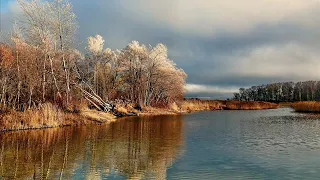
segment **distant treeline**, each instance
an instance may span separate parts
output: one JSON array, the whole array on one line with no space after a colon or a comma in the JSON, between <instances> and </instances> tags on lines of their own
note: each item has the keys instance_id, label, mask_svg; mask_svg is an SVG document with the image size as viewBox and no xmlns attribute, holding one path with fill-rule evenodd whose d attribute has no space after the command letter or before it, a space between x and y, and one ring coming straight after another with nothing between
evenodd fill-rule
<instances>
[{"instance_id":1,"label":"distant treeline","mask_svg":"<svg viewBox=\"0 0 320 180\"><path fill-rule=\"evenodd\" d=\"M304 82L298 82L296 83L292 82L288 82L276 83L258 86L253 86L249 88L240 88L238 93L234 93L234 99L244 101L257 101L280 102L284 102L307 101L320 101L320 81L306 81Z\"/></svg>"}]
</instances>

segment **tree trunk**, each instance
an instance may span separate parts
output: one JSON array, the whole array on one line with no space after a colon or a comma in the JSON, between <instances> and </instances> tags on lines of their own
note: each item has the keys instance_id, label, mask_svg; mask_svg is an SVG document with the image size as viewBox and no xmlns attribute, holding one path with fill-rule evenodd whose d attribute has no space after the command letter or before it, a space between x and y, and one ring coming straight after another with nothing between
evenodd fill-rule
<instances>
[{"instance_id":1,"label":"tree trunk","mask_svg":"<svg viewBox=\"0 0 320 180\"><path fill-rule=\"evenodd\" d=\"M6 98L5 97L6 93L6 89L7 77L5 77L3 83L2 92L1 103L3 104L3 108L5 108L6 104Z\"/></svg>"},{"instance_id":2,"label":"tree trunk","mask_svg":"<svg viewBox=\"0 0 320 180\"><path fill-rule=\"evenodd\" d=\"M45 102L45 97L46 83L46 65L47 55L45 55L45 58L43 64L43 79L42 94L42 101Z\"/></svg>"},{"instance_id":3,"label":"tree trunk","mask_svg":"<svg viewBox=\"0 0 320 180\"><path fill-rule=\"evenodd\" d=\"M31 108L32 100L33 90L34 89L30 88L29 100L28 105L29 103L29 110Z\"/></svg>"},{"instance_id":4,"label":"tree trunk","mask_svg":"<svg viewBox=\"0 0 320 180\"><path fill-rule=\"evenodd\" d=\"M60 90L59 89L55 75L53 68L53 63L52 58L49 57L50 61L51 70L52 78L53 76L55 86L57 90L57 94L59 97L60 99L61 97Z\"/></svg>"},{"instance_id":5,"label":"tree trunk","mask_svg":"<svg viewBox=\"0 0 320 180\"><path fill-rule=\"evenodd\" d=\"M67 102L66 103L68 107L69 101L70 85L70 84L68 72L67 63L65 59L64 54L63 55L63 65L65 74L66 86L66 100Z\"/></svg>"}]
</instances>

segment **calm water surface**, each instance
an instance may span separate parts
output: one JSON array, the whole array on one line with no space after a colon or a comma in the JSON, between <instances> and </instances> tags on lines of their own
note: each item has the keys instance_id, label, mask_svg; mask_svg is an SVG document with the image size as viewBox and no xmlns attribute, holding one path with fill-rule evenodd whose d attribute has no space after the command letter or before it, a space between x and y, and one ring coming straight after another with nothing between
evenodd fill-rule
<instances>
[{"instance_id":1,"label":"calm water surface","mask_svg":"<svg viewBox=\"0 0 320 180\"><path fill-rule=\"evenodd\" d=\"M277 110L251 111L224 111L195 113L183 116L173 116L123 119L109 125L79 127L75 128L70 127L37 131L29 131L0 134L0 179L122 179L320 179L320 116L314 115L296 114L290 109L279 109Z\"/></svg>"}]
</instances>

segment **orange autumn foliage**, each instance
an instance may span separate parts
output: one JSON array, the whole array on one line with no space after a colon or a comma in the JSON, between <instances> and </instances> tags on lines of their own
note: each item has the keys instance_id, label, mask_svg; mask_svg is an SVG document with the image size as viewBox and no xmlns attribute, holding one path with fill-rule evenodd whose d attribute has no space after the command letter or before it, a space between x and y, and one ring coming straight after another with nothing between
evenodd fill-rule
<instances>
[{"instance_id":1,"label":"orange autumn foliage","mask_svg":"<svg viewBox=\"0 0 320 180\"><path fill-rule=\"evenodd\" d=\"M8 68L13 64L14 58L14 54L11 47L8 46L3 44L0 44L0 66L4 68Z\"/></svg>"}]
</instances>

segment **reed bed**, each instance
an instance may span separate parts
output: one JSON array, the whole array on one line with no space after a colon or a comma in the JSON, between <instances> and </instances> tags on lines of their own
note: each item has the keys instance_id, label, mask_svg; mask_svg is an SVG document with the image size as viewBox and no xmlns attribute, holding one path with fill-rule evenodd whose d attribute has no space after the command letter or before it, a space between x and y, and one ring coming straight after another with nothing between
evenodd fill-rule
<instances>
[{"instance_id":1,"label":"reed bed","mask_svg":"<svg viewBox=\"0 0 320 180\"><path fill-rule=\"evenodd\" d=\"M116 118L115 116L110 113L102 112L90 109L86 108L88 109L84 109L80 111L80 115L83 117L87 118L93 121L95 121L99 123L102 123L114 121Z\"/></svg>"},{"instance_id":2,"label":"reed bed","mask_svg":"<svg viewBox=\"0 0 320 180\"><path fill-rule=\"evenodd\" d=\"M297 112L315 113L320 113L320 102L317 102L313 101L311 102L297 102L292 104L292 108Z\"/></svg>"},{"instance_id":3,"label":"reed bed","mask_svg":"<svg viewBox=\"0 0 320 180\"><path fill-rule=\"evenodd\" d=\"M266 102L247 101L225 101L224 104L225 105L224 109L229 110L256 110L271 109L275 109L279 108L279 104L272 103Z\"/></svg>"},{"instance_id":4,"label":"reed bed","mask_svg":"<svg viewBox=\"0 0 320 180\"><path fill-rule=\"evenodd\" d=\"M24 130L31 129L38 129L60 127L64 126L77 125L82 125L95 123L99 123L110 122L115 120L115 116L109 113L100 112L95 110L92 110L88 108L83 108L79 109L79 112L75 113L67 111L63 111L56 106L50 103L45 103L36 108L29 109L23 112L16 111L12 110L4 113L0 113L0 132L3 131Z\"/></svg>"},{"instance_id":5,"label":"reed bed","mask_svg":"<svg viewBox=\"0 0 320 180\"><path fill-rule=\"evenodd\" d=\"M189 112L200 111L206 111L217 110L221 110L223 109L223 105L222 103L218 101L208 100L184 100L180 105L180 110L183 111Z\"/></svg>"},{"instance_id":6,"label":"reed bed","mask_svg":"<svg viewBox=\"0 0 320 180\"><path fill-rule=\"evenodd\" d=\"M182 102L180 106L182 111L186 111L190 112L195 111L200 111L209 110L207 111L214 110L256 110L271 109L275 109L279 108L279 105L274 103L264 102L254 102L238 101L234 101L206 100L187 100L183 102Z\"/></svg>"},{"instance_id":7,"label":"reed bed","mask_svg":"<svg viewBox=\"0 0 320 180\"><path fill-rule=\"evenodd\" d=\"M10 130L31 129L33 129L55 127L62 125L64 118L65 120L64 113L55 106L49 103L47 103L40 106L38 107L40 108L26 110L25 112L11 111L4 114L2 116L0 119L0 131Z\"/></svg>"},{"instance_id":8,"label":"reed bed","mask_svg":"<svg viewBox=\"0 0 320 180\"><path fill-rule=\"evenodd\" d=\"M95 123L103 123L115 121L117 117L130 116L137 116L174 115L193 112L202 111L227 110L251 110L274 109L280 106L277 104L265 102L252 102L230 101L206 100L185 100L180 102L174 103L167 107L141 107L134 104L117 104L113 113L100 112L96 110L89 109L87 105L80 105L76 107L72 107L64 111L60 109L56 106L49 103L41 105L37 108L26 110L25 112L11 111L3 113L0 113L0 131L35 129L49 128L73 125L83 125ZM295 105L297 111L312 112L320 112L320 103L303 102Z\"/></svg>"}]
</instances>

